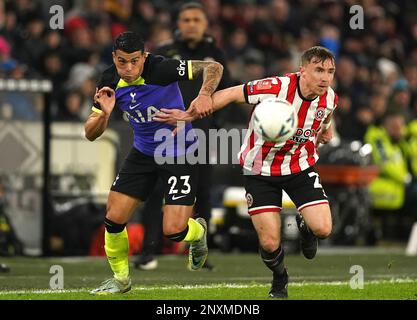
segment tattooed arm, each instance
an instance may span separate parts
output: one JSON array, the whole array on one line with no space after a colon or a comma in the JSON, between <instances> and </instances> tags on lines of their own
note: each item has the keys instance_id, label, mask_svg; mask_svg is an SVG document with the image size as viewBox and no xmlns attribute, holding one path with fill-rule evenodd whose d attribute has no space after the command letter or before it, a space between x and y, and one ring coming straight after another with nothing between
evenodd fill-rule
<instances>
[{"instance_id":1,"label":"tattooed arm","mask_svg":"<svg viewBox=\"0 0 417 320\"><path fill-rule=\"evenodd\" d=\"M202 118L210 114L214 111L213 108L213 101L211 96L215 91L221 79L223 72L223 67L220 63L212 61L192 61L192 72L193 78L197 78L202 74L203 78L203 82L199 94L191 103L188 110L198 118Z\"/></svg>"}]
</instances>

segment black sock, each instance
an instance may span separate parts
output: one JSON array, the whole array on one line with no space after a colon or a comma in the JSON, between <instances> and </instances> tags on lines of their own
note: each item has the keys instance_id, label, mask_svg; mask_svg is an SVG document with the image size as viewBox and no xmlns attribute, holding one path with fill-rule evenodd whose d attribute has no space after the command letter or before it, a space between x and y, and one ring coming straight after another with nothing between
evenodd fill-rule
<instances>
[{"instance_id":1,"label":"black sock","mask_svg":"<svg viewBox=\"0 0 417 320\"><path fill-rule=\"evenodd\" d=\"M279 245L278 249L273 252L270 253L266 251L260 246L259 250L260 252L261 257L266 266L275 274L280 275L284 272L284 251L281 245L280 247Z\"/></svg>"},{"instance_id":2,"label":"black sock","mask_svg":"<svg viewBox=\"0 0 417 320\"><path fill-rule=\"evenodd\" d=\"M118 224L106 218L104 220L105 227L108 233L120 233L123 231L126 226L126 224Z\"/></svg>"},{"instance_id":3,"label":"black sock","mask_svg":"<svg viewBox=\"0 0 417 320\"><path fill-rule=\"evenodd\" d=\"M182 231L178 233L169 235L164 235L169 239L173 241L178 242L179 242L183 241L187 234L189 229L189 228L188 224L187 227Z\"/></svg>"}]
</instances>

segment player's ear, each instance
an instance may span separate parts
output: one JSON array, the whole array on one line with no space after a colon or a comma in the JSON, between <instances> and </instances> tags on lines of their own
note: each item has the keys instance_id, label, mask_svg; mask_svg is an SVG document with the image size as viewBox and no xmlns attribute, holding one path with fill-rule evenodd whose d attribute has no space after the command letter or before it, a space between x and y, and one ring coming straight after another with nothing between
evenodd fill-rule
<instances>
[{"instance_id":1,"label":"player's ear","mask_svg":"<svg viewBox=\"0 0 417 320\"><path fill-rule=\"evenodd\" d=\"M299 66L299 71L302 76L305 72L305 67L302 65Z\"/></svg>"},{"instance_id":2,"label":"player's ear","mask_svg":"<svg viewBox=\"0 0 417 320\"><path fill-rule=\"evenodd\" d=\"M116 55L114 51L113 50L112 55L113 63L116 64Z\"/></svg>"}]
</instances>

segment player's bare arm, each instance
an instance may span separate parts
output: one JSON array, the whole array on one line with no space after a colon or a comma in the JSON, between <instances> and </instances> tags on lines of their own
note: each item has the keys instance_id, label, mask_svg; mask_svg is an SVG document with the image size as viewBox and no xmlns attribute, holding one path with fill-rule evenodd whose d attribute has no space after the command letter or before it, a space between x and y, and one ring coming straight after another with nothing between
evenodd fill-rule
<instances>
[{"instance_id":1,"label":"player's bare arm","mask_svg":"<svg viewBox=\"0 0 417 320\"><path fill-rule=\"evenodd\" d=\"M327 144L332 139L333 135L332 118L332 114L334 113L330 113L323 122L322 127L319 133L318 134L317 141L316 145L318 146L320 143L325 144Z\"/></svg>"},{"instance_id":2,"label":"player's bare arm","mask_svg":"<svg viewBox=\"0 0 417 320\"><path fill-rule=\"evenodd\" d=\"M199 95L192 102L189 108L190 111L196 114L196 116L201 118L207 116L213 112L213 102L211 97L220 82L223 72L223 67L220 63L212 61L197 61L193 60L195 61L191 61L193 79L201 75L203 76L203 83L199 92Z\"/></svg>"},{"instance_id":3,"label":"player's bare arm","mask_svg":"<svg viewBox=\"0 0 417 320\"><path fill-rule=\"evenodd\" d=\"M88 140L93 141L102 135L102 134L106 129L108 125L108 121L112 111L113 111L115 104L115 94L114 90L108 87L104 87L99 90L96 90L96 93L94 97L94 101L100 105L101 109L91 113L87 120L85 124L85 135Z\"/></svg>"},{"instance_id":4,"label":"player's bare arm","mask_svg":"<svg viewBox=\"0 0 417 320\"><path fill-rule=\"evenodd\" d=\"M238 85L236 86L217 91L213 96L213 107L214 111L220 110L231 103L245 103L245 98L243 89L244 85Z\"/></svg>"},{"instance_id":5,"label":"player's bare arm","mask_svg":"<svg viewBox=\"0 0 417 320\"><path fill-rule=\"evenodd\" d=\"M215 92L212 97L213 101L213 112L221 109L225 107L231 103L245 103L245 98L243 92L243 85L238 85L233 87L228 88ZM190 122L198 118L199 118L194 112L190 110L184 111L177 109L161 109L162 112L157 114L153 119L156 121L167 123L176 126L178 121Z\"/></svg>"}]
</instances>

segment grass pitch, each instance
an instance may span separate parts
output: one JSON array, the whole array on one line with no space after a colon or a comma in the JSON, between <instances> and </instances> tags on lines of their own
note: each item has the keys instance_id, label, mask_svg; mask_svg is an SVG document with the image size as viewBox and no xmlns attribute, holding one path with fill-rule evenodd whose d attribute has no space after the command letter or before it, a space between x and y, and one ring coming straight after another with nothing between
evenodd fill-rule
<instances>
[{"instance_id":1,"label":"grass pitch","mask_svg":"<svg viewBox=\"0 0 417 320\"><path fill-rule=\"evenodd\" d=\"M10 299L53 300L186 300L262 300L267 299L272 274L263 264L257 254L211 253L210 260L216 268L212 271L188 271L186 267L187 257L182 255L158 257L159 265L158 269L151 271L131 270L133 288L128 294L107 296L93 296L88 293L112 274L105 258L29 258L25 257L11 258L1 258L1 262L8 264L12 270L8 273L0 273L0 300ZM407 257L400 253L370 252L359 253L320 254L313 260L307 260L299 255L286 255L286 263L290 277L289 290L289 299L300 300L417 300L417 257ZM64 290L50 290L51 275L50 270L53 265L62 266L64 273ZM357 271L351 271L352 266L359 266L363 269L364 289L351 289L352 277L358 277Z\"/></svg>"}]
</instances>

